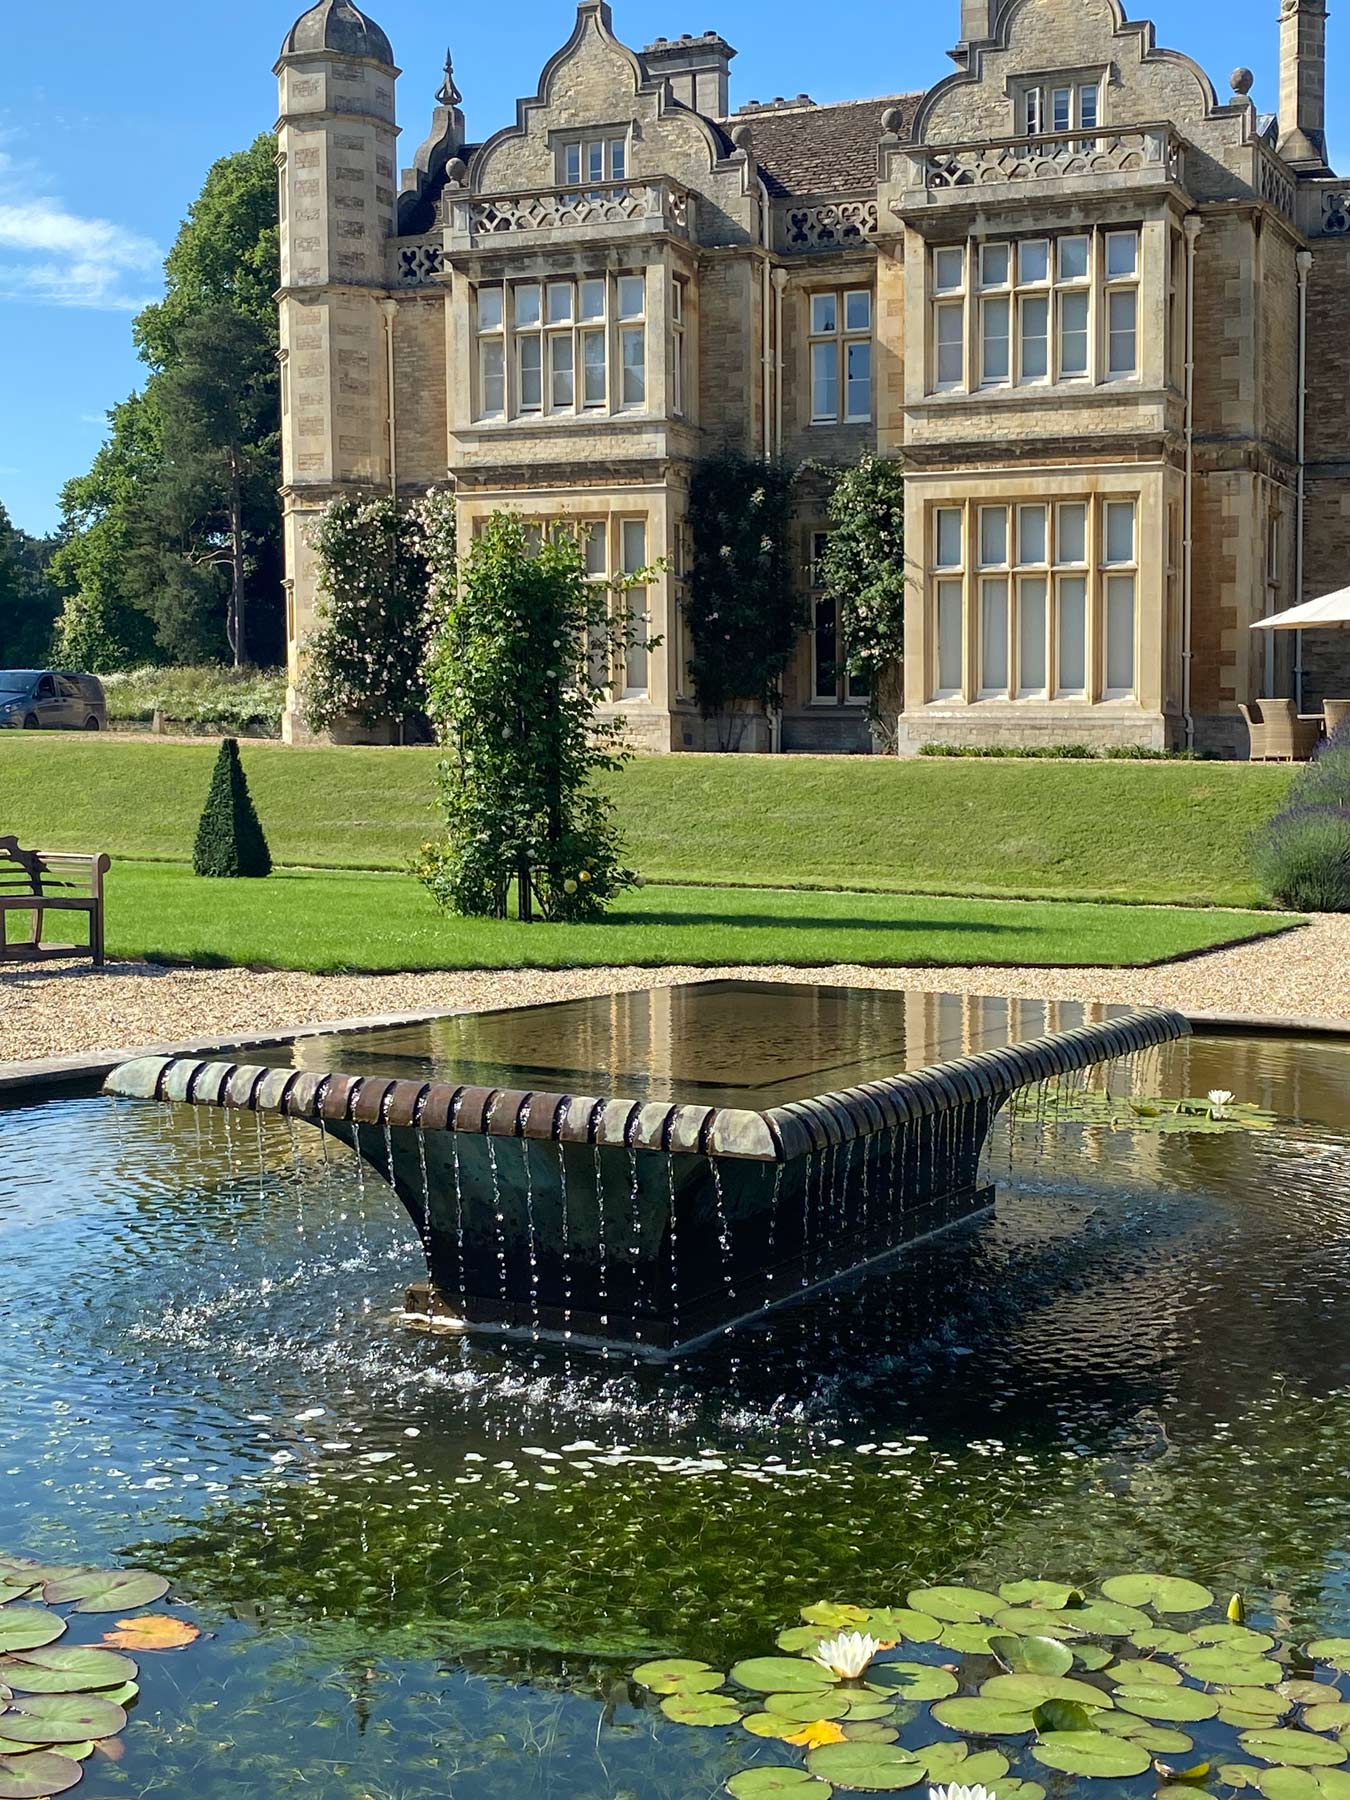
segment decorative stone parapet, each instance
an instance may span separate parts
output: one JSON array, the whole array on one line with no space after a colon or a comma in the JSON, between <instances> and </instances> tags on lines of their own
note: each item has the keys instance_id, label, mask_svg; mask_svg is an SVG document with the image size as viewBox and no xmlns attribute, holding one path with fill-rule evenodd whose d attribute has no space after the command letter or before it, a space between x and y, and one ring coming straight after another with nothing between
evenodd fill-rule
<instances>
[{"instance_id":1,"label":"decorative stone parapet","mask_svg":"<svg viewBox=\"0 0 1350 1800\"><path fill-rule=\"evenodd\" d=\"M1181 181L1183 142L1169 124L1160 123L1092 132L1043 133L1026 137L915 146L882 143L890 183L930 204L969 197L973 190L1024 183L1078 181L1130 186Z\"/></svg>"},{"instance_id":2,"label":"decorative stone parapet","mask_svg":"<svg viewBox=\"0 0 1350 1800\"><path fill-rule=\"evenodd\" d=\"M857 248L869 243L875 236L878 228L878 211L875 199L852 200L802 204L798 202L782 204L775 210L775 247L784 252L816 252Z\"/></svg>"}]
</instances>

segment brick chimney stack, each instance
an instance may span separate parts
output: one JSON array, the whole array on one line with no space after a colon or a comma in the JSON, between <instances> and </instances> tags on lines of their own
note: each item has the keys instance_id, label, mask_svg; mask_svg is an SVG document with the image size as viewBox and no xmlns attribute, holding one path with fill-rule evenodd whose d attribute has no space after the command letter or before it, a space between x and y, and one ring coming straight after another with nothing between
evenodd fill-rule
<instances>
[{"instance_id":1,"label":"brick chimney stack","mask_svg":"<svg viewBox=\"0 0 1350 1800\"><path fill-rule=\"evenodd\" d=\"M1328 14L1326 0L1282 0L1279 113L1281 133L1278 150L1288 162L1308 174L1328 172L1326 157L1326 34Z\"/></svg>"},{"instance_id":2,"label":"brick chimney stack","mask_svg":"<svg viewBox=\"0 0 1350 1800\"><path fill-rule=\"evenodd\" d=\"M650 76L666 78L676 98L685 105L711 118L722 119L729 115L729 64L737 53L717 32L709 30L697 38L688 33L676 40L658 39L643 50L642 61Z\"/></svg>"}]
</instances>

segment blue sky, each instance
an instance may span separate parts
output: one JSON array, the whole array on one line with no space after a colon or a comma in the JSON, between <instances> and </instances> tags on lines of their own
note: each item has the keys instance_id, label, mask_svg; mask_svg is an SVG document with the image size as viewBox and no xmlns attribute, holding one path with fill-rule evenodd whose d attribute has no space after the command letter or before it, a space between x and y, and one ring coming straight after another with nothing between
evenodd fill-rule
<instances>
[{"instance_id":1,"label":"blue sky","mask_svg":"<svg viewBox=\"0 0 1350 1800\"><path fill-rule=\"evenodd\" d=\"M274 125L276 105L271 65L294 14L287 0L63 0L59 6L6 0L0 86L0 498L19 525L39 533L55 524L63 480L86 469L103 435L105 411L141 379L129 332L132 311L159 290L161 259L210 162ZM741 49L733 70L733 104L807 90L820 102L923 87L950 69L945 53L959 36L959 0L840 0L825 18L804 0L777 0L772 11L747 0L635 0L615 0L615 28L630 45L714 27ZM398 87L405 159L423 136L446 42L452 44L472 136L479 137L511 119L516 94L533 92L540 65L571 29L569 0L513 0L509 6L470 7L433 0L373 0L372 11L390 35L404 76ZM1277 0L1153 0L1160 41L1197 55L1224 94L1232 66L1246 62L1256 73L1255 99L1263 111L1275 108L1278 52ZM1332 18L1329 81L1333 110L1350 83L1350 14ZM1330 120L1334 162L1350 165L1350 109L1340 102Z\"/></svg>"}]
</instances>

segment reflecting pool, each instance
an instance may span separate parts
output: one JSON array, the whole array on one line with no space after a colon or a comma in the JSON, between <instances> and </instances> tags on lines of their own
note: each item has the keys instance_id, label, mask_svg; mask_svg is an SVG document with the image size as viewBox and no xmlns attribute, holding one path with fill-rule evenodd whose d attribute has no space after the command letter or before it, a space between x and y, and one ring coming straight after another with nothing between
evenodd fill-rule
<instances>
[{"instance_id":1,"label":"reflecting pool","mask_svg":"<svg viewBox=\"0 0 1350 1800\"><path fill-rule=\"evenodd\" d=\"M1027 1110L990 1148L998 1211L671 1367L640 1367L618 1354L410 1332L399 1312L423 1255L408 1213L337 1144L279 1121L77 1097L0 1112L0 1239L7 1255L0 1371L9 1400L0 1470L3 1548L52 1557L130 1557L168 1573L208 1635L184 1653L147 1658L122 1761L92 1764L81 1794L364 1799L546 1795L550 1800L703 1799L762 1750L740 1731L674 1725L628 1679L634 1664L657 1653L728 1661L767 1650L803 1604L825 1599L887 1604L923 1582L1051 1575L1075 1581L1155 1565L1252 1596L1253 1618L1329 1635L1349 1630L1350 1168L1350 1047L1201 1037L1154 1055L1147 1091L1177 1099L1221 1088L1277 1116L1272 1131L1106 1131Z\"/></svg>"}]
</instances>

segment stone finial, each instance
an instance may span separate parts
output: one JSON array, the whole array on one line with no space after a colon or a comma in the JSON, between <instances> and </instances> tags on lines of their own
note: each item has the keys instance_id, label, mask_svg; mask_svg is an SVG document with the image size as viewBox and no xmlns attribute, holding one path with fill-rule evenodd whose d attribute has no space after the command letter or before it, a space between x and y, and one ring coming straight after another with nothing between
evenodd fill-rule
<instances>
[{"instance_id":1,"label":"stone finial","mask_svg":"<svg viewBox=\"0 0 1350 1800\"><path fill-rule=\"evenodd\" d=\"M445 166L446 184L452 186L463 186L468 174L467 165L463 159L457 156L450 159Z\"/></svg>"},{"instance_id":2,"label":"stone finial","mask_svg":"<svg viewBox=\"0 0 1350 1800\"><path fill-rule=\"evenodd\" d=\"M885 109L881 116L881 124L884 132L891 135L899 135L904 117L898 107L890 106Z\"/></svg>"},{"instance_id":3,"label":"stone finial","mask_svg":"<svg viewBox=\"0 0 1350 1800\"><path fill-rule=\"evenodd\" d=\"M452 56L449 48L447 47L444 66L444 79L436 95L437 104L449 108L459 107L463 97L454 80Z\"/></svg>"},{"instance_id":4,"label":"stone finial","mask_svg":"<svg viewBox=\"0 0 1350 1800\"><path fill-rule=\"evenodd\" d=\"M749 152L753 144L753 129L747 121L742 120L733 126L730 134L733 143L738 150Z\"/></svg>"},{"instance_id":5,"label":"stone finial","mask_svg":"<svg viewBox=\"0 0 1350 1800\"><path fill-rule=\"evenodd\" d=\"M1240 98L1247 98L1250 94L1254 85L1254 73L1250 68L1238 67L1233 72L1230 79L1233 94Z\"/></svg>"}]
</instances>

